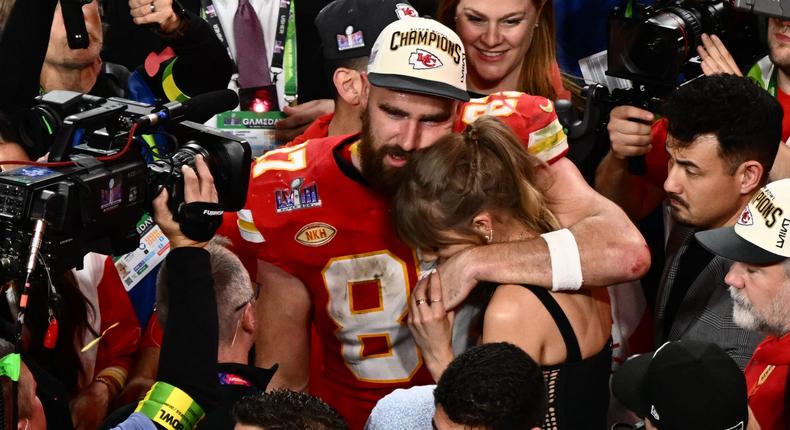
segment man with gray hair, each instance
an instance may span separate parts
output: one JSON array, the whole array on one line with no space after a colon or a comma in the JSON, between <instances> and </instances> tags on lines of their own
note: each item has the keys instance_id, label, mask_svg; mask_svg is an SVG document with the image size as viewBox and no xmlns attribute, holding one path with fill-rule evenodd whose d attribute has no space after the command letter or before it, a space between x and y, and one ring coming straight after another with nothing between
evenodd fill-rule
<instances>
[{"instance_id":1,"label":"man with gray hair","mask_svg":"<svg viewBox=\"0 0 790 430\"><path fill-rule=\"evenodd\" d=\"M264 391L276 368L269 369L259 368L248 364L249 353L254 343L256 334L255 305L261 285L252 283L248 274L238 257L226 247L229 242L225 238L218 236L211 240L206 248L209 254L210 269L217 304L218 332L217 370L223 404L232 405L245 396L258 394ZM167 291L170 273L164 264L157 279L157 316L162 327L166 328L169 302ZM232 420L229 409L219 414L206 416L207 423L212 421L228 423Z\"/></svg>"},{"instance_id":2,"label":"man with gray hair","mask_svg":"<svg viewBox=\"0 0 790 430\"><path fill-rule=\"evenodd\" d=\"M788 236L790 221L790 178L768 184L756 193L743 211L735 226L695 233L697 240L710 251L734 262L724 279L733 299L733 315L735 323L744 328L769 334L756 349L745 371L750 406L762 429L787 428L786 386L790 364L790 336L786 336L790 329L790 243Z\"/></svg>"},{"instance_id":3,"label":"man with gray hair","mask_svg":"<svg viewBox=\"0 0 790 430\"><path fill-rule=\"evenodd\" d=\"M208 243L207 249L210 255L211 271L217 303L219 321L219 339L218 362L247 363L247 355L254 342L255 325L254 308L259 290L259 284L253 285L247 272L239 259L227 247L228 241L218 235ZM157 316L162 327L166 325L168 304L167 285L170 272L163 267L157 279Z\"/></svg>"}]
</instances>

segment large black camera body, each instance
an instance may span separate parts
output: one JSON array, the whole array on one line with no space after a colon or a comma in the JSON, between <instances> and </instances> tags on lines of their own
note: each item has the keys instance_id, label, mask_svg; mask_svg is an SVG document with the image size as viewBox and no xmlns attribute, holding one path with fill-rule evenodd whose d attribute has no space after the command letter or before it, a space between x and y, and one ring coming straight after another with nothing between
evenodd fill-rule
<instances>
[{"instance_id":1,"label":"large black camera body","mask_svg":"<svg viewBox=\"0 0 790 430\"><path fill-rule=\"evenodd\" d=\"M632 10L614 9L609 22L608 75L631 80L638 86L648 87L655 93L668 93L679 84L702 74L697 49L702 43L701 34L715 34L722 40L740 67L746 67L757 61L767 51L760 37L757 16L740 12L727 0L658 0L653 6L635 5Z\"/></svg>"},{"instance_id":2,"label":"large black camera body","mask_svg":"<svg viewBox=\"0 0 790 430\"><path fill-rule=\"evenodd\" d=\"M154 161L150 160L153 150L142 138L136 137L127 145L132 126L143 118L158 113L154 106L118 98L104 99L67 91L55 91L38 97L38 109L63 118L57 129L52 130L53 142L49 160L70 161L51 167L30 166L0 173L0 280L24 277L36 220L45 219L47 228L38 259L54 274L81 265L85 253L96 252L111 255L125 254L138 247L140 238L136 226L162 187L170 192L170 207L176 215L183 200L181 165L193 166L196 154L203 155L211 171L223 210L234 211L241 209L245 203L251 159L250 147L246 141L202 124L189 121L175 121L141 131L164 136L171 146L166 153L160 152Z\"/></svg>"}]
</instances>

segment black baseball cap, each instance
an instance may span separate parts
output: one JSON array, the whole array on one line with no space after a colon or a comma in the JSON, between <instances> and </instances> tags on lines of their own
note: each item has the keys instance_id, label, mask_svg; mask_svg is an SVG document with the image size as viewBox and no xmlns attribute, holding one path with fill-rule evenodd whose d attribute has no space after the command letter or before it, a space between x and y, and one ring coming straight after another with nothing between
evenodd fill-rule
<instances>
[{"instance_id":1,"label":"black baseball cap","mask_svg":"<svg viewBox=\"0 0 790 430\"><path fill-rule=\"evenodd\" d=\"M374 43L381 32L387 25L399 19L418 16L417 12L406 0L335 0L323 8L317 16L314 22L318 30L323 49L323 55L326 60L337 60L369 56Z\"/></svg>"},{"instance_id":2,"label":"black baseball cap","mask_svg":"<svg viewBox=\"0 0 790 430\"><path fill-rule=\"evenodd\" d=\"M612 381L612 392L621 403L641 417L648 418L658 430L744 430L748 423L748 409L745 377L731 357L715 344L697 341L682 340L666 343L654 352L638 355L626 361L614 375Z\"/></svg>"}]
</instances>

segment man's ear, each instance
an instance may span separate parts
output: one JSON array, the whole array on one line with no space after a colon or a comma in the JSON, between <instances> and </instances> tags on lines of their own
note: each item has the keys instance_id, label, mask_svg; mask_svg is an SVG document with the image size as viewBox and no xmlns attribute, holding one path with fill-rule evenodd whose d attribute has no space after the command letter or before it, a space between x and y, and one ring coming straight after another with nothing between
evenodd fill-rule
<instances>
[{"instance_id":1,"label":"man's ear","mask_svg":"<svg viewBox=\"0 0 790 430\"><path fill-rule=\"evenodd\" d=\"M244 307L241 322L241 327L245 332L252 333L255 331L256 323L256 317L255 306L253 302L249 305Z\"/></svg>"},{"instance_id":2,"label":"man's ear","mask_svg":"<svg viewBox=\"0 0 790 430\"><path fill-rule=\"evenodd\" d=\"M338 67L333 74L333 83L339 96L348 104L354 106L360 105L363 101L363 97L367 96L363 93L363 81L362 74L356 70L343 67Z\"/></svg>"},{"instance_id":3,"label":"man's ear","mask_svg":"<svg viewBox=\"0 0 790 430\"><path fill-rule=\"evenodd\" d=\"M740 165L736 171L736 174L739 179L740 194L749 194L760 187L764 171L763 166L758 162L754 160L747 160Z\"/></svg>"}]
</instances>

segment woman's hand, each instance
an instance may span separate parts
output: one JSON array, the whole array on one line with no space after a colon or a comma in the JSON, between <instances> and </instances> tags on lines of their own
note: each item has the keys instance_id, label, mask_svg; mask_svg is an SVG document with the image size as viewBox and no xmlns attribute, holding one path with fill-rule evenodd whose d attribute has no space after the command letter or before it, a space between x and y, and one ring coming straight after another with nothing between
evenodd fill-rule
<instances>
[{"instance_id":1,"label":"woman's hand","mask_svg":"<svg viewBox=\"0 0 790 430\"><path fill-rule=\"evenodd\" d=\"M442 293L437 272L433 273L418 282L413 291L409 300L409 307L408 324L415 340L421 351L427 367L436 382L445 369L453 359L452 342L452 331L454 315L453 311L447 312L443 304Z\"/></svg>"}]
</instances>

